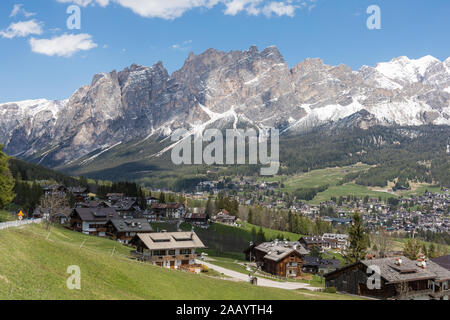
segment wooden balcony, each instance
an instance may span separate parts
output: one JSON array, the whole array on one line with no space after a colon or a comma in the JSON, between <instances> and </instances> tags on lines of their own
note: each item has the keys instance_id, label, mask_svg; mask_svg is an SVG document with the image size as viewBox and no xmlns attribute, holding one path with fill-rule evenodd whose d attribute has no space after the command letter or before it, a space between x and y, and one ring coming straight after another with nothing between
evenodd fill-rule
<instances>
[{"instance_id":1,"label":"wooden balcony","mask_svg":"<svg viewBox=\"0 0 450 320\"><path fill-rule=\"evenodd\" d=\"M152 256L148 254L138 252L134 250L130 252L132 256L138 259L146 261L155 262L177 261L190 260L194 260L198 258L198 254L178 255L154 256Z\"/></svg>"}]
</instances>

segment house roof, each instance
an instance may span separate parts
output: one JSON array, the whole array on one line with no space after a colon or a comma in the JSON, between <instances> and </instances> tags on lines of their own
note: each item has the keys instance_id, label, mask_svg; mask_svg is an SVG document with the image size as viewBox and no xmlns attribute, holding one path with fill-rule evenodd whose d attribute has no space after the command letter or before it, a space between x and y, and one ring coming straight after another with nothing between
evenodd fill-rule
<instances>
[{"instance_id":1,"label":"house roof","mask_svg":"<svg viewBox=\"0 0 450 320\"><path fill-rule=\"evenodd\" d=\"M133 199L121 199L115 203L113 207L117 210L120 211L128 211L132 209L133 207L138 205L137 201Z\"/></svg>"},{"instance_id":2,"label":"house roof","mask_svg":"<svg viewBox=\"0 0 450 320\"><path fill-rule=\"evenodd\" d=\"M305 256L303 262L303 266L316 266L320 268L321 267L328 267L339 268L340 262L339 260L335 259L323 259L319 257L309 256Z\"/></svg>"},{"instance_id":3,"label":"house roof","mask_svg":"<svg viewBox=\"0 0 450 320\"><path fill-rule=\"evenodd\" d=\"M282 241L277 242L273 241L274 242L267 242L259 244L255 249L267 254L263 258L271 260L278 261L295 252L301 255L305 255L309 253L298 241L292 242L280 242Z\"/></svg>"},{"instance_id":4,"label":"house roof","mask_svg":"<svg viewBox=\"0 0 450 320\"><path fill-rule=\"evenodd\" d=\"M201 248L206 248L195 232L163 232L161 233L138 233L137 236L144 244L149 250L163 250L178 249Z\"/></svg>"},{"instance_id":5,"label":"house roof","mask_svg":"<svg viewBox=\"0 0 450 320\"><path fill-rule=\"evenodd\" d=\"M444 271L438 268L434 267L431 268L428 266L424 269L418 266L416 261L413 261L403 256L398 257L391 257L379 259L369 260L364 260L360 262L368 267L373 266L379 266L381 275L388 283L395 283L409 281L421 280L438 278L444 275L440 272ZM402 261L401 265L396 264L396 258L400 258Z\"/></svg>"},{"instance_id":6,"label":"house roof","mask_svg":"<svg viewBox=\"0 0 450 320\"><path fill-rule=\"evenodd\" d=\"M149 223L148 223L147 219L123 219L117 218L119 219L111 219L110 221L118 232L152 232L153 230Z\"/></svg>"},{"instance_id":7,"label":"house roof","mask_svg":"<svg viewBox=\"0 0 450 320\"><path fill-rule=\"evenodd\" d=\"M114 208L77 208L73 210L79 215L79 217L84 221L106 221L111 219L118 218L118 214Z\"/></svg>"},{"instance_id":8,"label":"house roof","mask_svg":"<svg viewBox=\"0 0 450 320\"><path fill-rule=\"evenodd\" d=\"M302 241L302 240L307 244L322 244L325 242L319 237L303 237L298 241Z\"/></svg>"},{"instance_id":9,"label":"house roof","mask_svg":"<svg viewBox=\"0 0 450 320\"><path fill-rule=\"evenodd\" d=\"M432 259L430 260L433 262L448 270L450 270L450 255L447 255L443 256Z\"/></svg>"}]
</instances>

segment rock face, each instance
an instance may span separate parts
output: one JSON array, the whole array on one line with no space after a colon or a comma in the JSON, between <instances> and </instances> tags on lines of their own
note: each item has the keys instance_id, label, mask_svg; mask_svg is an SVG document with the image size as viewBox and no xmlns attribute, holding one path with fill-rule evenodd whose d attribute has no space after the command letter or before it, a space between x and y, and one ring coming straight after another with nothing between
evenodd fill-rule
<instances>
[{"instance_id":1,"label":"rock face","mask_svg":"<svg viewBox=\"0 0 450 320\"><path fill-rule=\"evenodd\" d=\"M259 127L277 127L285 134L295 134L328 123L337 126L356 126L366 128L376 124L393 125L450 124L450 58L442 62L430 56L416 60L400 57L373 67L364 66L357 72L345 65L333 66L325 65L321 59L308 59L290 69L277 48L272 46L260 51L253 45L249 50L225 52L210 49L199 55L190 54L182 68L170 75L160 61L151 67L133 65L119 72L114 71L93 76L92 84L80 88L68 100L60 101L39 100L0 104L0 143L5 145L9 154L24 158L31 158L46 165L53 166L68 164L95 151L99 152L129 141L145 139L151 136L169 136L174 129L183 127L195 132L209 126L241 125Z\"/></svg>"}]
</instances>

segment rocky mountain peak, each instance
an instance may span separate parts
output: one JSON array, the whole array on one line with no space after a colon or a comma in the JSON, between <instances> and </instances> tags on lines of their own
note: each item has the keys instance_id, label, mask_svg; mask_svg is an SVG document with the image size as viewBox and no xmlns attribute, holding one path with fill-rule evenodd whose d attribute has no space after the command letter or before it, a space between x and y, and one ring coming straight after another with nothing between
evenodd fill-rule
<instances>
[{"instance_id":1,"label":"rocky mountain peak","mask_svg":"<svg viewBox=\"0 0 450 320\"><path fill-rule=\"evenodd\" d=\"M119 72L101 73L94 76L90 85L80 87L69 99L62 102L40 101L0 104L0 142L5 144L8 153L49 165L61 165L84 157L91 158L109 148L132 141L142 141L153 135L165 136L180 126L193 131L207 127L244 126L261 127L274 126L286 132L295 134L330 123L336 126L355 126L366 128L376 124L393 125L450 124L450 58L442 62L430 56L412 60L404 56L380 63L374 67L364 66L356 72L346 65L329 66L320 58L307 59L290 69L279 50L273 46L260 50L254 45L247 50L226 52L210 49L198 55L190 53L182 68L169 75L161 61L150 67L133 64Z\"/></svg>"}]
</instances>

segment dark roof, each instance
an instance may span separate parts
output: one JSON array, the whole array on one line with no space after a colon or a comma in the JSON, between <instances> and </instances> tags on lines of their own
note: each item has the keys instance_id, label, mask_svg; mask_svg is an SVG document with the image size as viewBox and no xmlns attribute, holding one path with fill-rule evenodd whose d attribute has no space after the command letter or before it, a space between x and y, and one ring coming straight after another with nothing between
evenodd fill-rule
<instances>
[{"instance_id":1,"label":"dark roof","mask_svg":"<svg viewBox=\"0 0 450 320\"><path fill-rule=\"evenodd\" d=\"M128 211L132 209L133 207L138 205L137 201L132 199L122 199L115 203L113 207L117 210L120 211Z\"/></svg>"},{"instance_id":2,"label":"dark roof","mask_svg":"<svg viewBox=\"0 0 450 320\"><path fill-rule=\"evenodd\" d=\"M431 259L433 262L448 270L450 270L450 255L446 255L444 256L443 256Z\"/></svg>"},{"instance_id":3,"label":"dark roof","mask_svg":"<svg viewBox=\"0 0 450 320\"><path fill-rule=\"evenodd\" d=\"M431 279L435 279L439 281L444 281L450 277L450 272L431 261L427 261L425 269L417 265L417 261L413 261L403 256L391 257L379 259L368 260L364 260L329 273L324 276L328 277L339 272L350 268L357 264L361 264L367 267L377 266L380 270L380 276L385 279L389 283L396 283ZM401 264L399 265L396 263L397 259L401 259Z\"/></svg>"},{"instance_id":4,"label":"dark roof","mask_svg":"<svg viewBox=\"0 0 450 320\"><path fill-rule=\"evenodd\" d=\"M111 219L118 218L118 214L114 208L77 208L73 210L79 215L79 217L84 221L106 221Z\"/></svg>"},{"instance_id":5,"label":"dark roof","mask_svg":"<svg viewBox=\"0 0 450 320\"><path fill-rule=\"evenodd\" d=\"M109 207L108 203L107 203L104 201L97 201L93 200L95 201L86 201L79 204L79 206L86 208L90 208L105 207Z\"/></svg>"},{"instance_id":6,"label":"dark roof","mask_svg":"<svg viewBox=\"0 0 450 320\"><path fill-rule=\"evenodd\" d=\"M330 266L336 269L339 268L340 262L339 260L335 259L323 259L320 257L309 256L305 256L303 259L303 266L311 267L315 267L316 266L320 268L321 267L330 267Z\"/></svg>"},{"instance_id":7,"label":"dark roof","mask_svg":"<svg viewBox=\"0 0 450 320\"><path fill-rule=\"evenodd\" d=\"M302 241L302 240L307 244L324 244L322 243L326 242L319 237L303 237L298 241Z\"/></svg>"},{"instance_id":8,"label":"dark roof","mask_svg":"<svg viewBox=\"0 0 450 320\"><path fill-rule=\"evenodd\" d=\"M184 216L185 219L207 219L208 217L209 216L205 213L186 213Z\"/></svg>"},{"instance_id":9,"label":"dark roof","mask_svg":"<svg viewBox=\"0 0 450 320\"><path fill-rule=\"evenodd\" d=\"M87 188L83 187L69 187L68 190L73 193L85 193L87 192Z\"/></svg>"},{"instance_id":10,"label":"dark roof","mask_svg":"<svg viewBox=\"0 0 450 320\"><path fill-rule=\"evenodd\" d=\"M268 260L278 261L291 254L295 252L300 255L305 255L309 253L299 242L279 241L274 241L272 242L267 242L259 244L255 249L264 253L265 253L264 259L270 259Z\"/></svg>"},{"instance_id":11,"label":"dark roof","mask_svg":"<svg viewBox=\"0 0 450 320\"><path fill-rule=\"evenodd\" d=\"M149 223L148 223L147 219L123 219L117 218L119 219L111 219L110 222L118 232L137 232L141 233L152 232L153 230Z\"/></svg>"}]
</instances>

